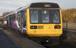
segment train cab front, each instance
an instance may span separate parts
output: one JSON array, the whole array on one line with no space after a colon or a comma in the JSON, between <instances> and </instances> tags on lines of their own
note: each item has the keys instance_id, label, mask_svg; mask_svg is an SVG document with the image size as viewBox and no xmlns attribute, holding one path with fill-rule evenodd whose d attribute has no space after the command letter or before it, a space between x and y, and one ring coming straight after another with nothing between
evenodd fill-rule
<instances>
[{"instance_id":1,"label":"train cab front","mask_svg":"<svg viewBox=\"0 0 76 48\"><path fill-rule=\"evenodd\" d=\"M59 36L62 34L62 25L60 15L59 9L48 9L36 8L32 8L28 11L30 11L29 14L30 15L26 17L28 17L27 26L27 32L29 36L34 37L46 37ZM29 23L29 21L30 21L30 22Z\"/></svg>"},{"instance_id":2,"label":"train cab front","mask_svg":"<svg viewBox=\"0 0 76 48\"><path fill-rule=\"evenodd\" d=\"M62 17L60 12L60 8L55 8L51 6L52 7L51 9L49 4L48 4L46 5L44 6L46 7L40 7L42 6L38 7L28 8L27 11L27 25L26 29L27 27L27 32L28 36L33 37L58 37L62 35ZM37 6L38 6L38 5L37 4Z\"/></svg>"}]
</instances>

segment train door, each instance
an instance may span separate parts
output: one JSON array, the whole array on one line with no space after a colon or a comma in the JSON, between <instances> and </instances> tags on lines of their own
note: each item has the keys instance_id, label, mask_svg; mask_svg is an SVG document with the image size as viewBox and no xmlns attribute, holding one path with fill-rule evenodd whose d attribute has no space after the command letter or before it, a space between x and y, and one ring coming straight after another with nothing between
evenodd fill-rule
<instances>
[{"instance_id":1,"label":"train door","mask_svg":"<svg viewBox=\"0 0 76 48\"><path fill-rule=\"evenodd\" d=\"M20 31L21 29L21 17L19 12L17 16L17 17L19 28Z\"/></svg>"},{"instance_id":2,"label":"train door","mask_svg":"<svg viewBox=\"0 0 76 48\"><path fill-rule=\"evenodd\" d=\"M18 12L18 17L17 17L19 25L19 29L21 33L24 33L26 29L26 21L25 16L25 12L26 11L22 10Z\"/></svg>"}]
</instances>

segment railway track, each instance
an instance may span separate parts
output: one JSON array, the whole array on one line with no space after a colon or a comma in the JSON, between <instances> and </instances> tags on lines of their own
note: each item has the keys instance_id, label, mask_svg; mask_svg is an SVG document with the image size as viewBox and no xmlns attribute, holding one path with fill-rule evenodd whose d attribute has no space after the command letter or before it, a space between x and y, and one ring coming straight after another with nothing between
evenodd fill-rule
<instances>
[{"instance_id":1,"label":"railway track","mask_svg":"<svg viewBox=\"0 0 76 48\"><path fill-rule=\"evenodd\" d=\"M21 48L17 45L11 40L10 39L4 32L4 31L0 29L0 48Z\"/></svg>"},{"instance_id":2,"label":"railway track","mask_svg":"<svg viewBox=\"0 0 76 48\"><path fill-rule=\"evenodd\" d=\"M13 31L9 31L8 33L7 32L4 32L10 36L11 36L12 39L14 39L15 42L16 42L16 44L20 45L21 46L21 48L25 48L26 47L26 48L29 48L32 47L32 48L37 48L38 47L38 48L76 48L76 33L75 30L69 30L69 29L67 30L67 39L64 40L63 43L58 44L59 45L53 46L51 44L46 44L46 43L42 44L41 45L37 43L36 42L34 43L34 45L31 46L31 43L35 42L33 40L28 40L27 37L24 37L18 33ZM28 42L30 42L30 44ZM13 35L11 36L11 35ZM12 36L14 36L12 37ZM7 31L7 30L6 30ZM30 41L31 41L31 42ZM27 45L27 46L26 46Z\"/></svg>"},{"instance_id":3,"label":"railway track","mask_svg":"<svg viewBox=\"0 0 76 48\"><path fill-rule=\"evenodd\" d=\"M20 47L21 48L45 48L45 47L31 40L30 40L26 37L24 37L15 31L8 30L4 30L4 33L7 34L12 41L16 43L15 44L19 45Z\"/></svg>"},{"instance_id":4,"label":"railway track","mask_svg":"<svg viewBox=\"0 0 76 48\"><path fill-rule=\"evenodd\" d=\"M74 29L68 29L67 32L66 36L68 37L65 39L64 39L63 43L58 44L55 46L51 46L51 44L46 44L46 43L42 45L45 46L47 48L76 48L76 30Z\"/></svg>"}]
</instances>

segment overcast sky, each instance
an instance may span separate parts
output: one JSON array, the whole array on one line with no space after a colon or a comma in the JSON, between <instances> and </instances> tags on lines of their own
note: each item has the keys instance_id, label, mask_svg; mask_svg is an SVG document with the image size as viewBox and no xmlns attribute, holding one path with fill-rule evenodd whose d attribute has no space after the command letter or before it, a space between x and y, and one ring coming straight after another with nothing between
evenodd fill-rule
<instances>
[{"instance_id":1,"label":"overcast sky","mask_svg":"<svg viewBox=\"0 0 76 48\"><path fill-rule=\"evenodd\" d=\"M76 8L76 0L0 0L0 15L4 12L14 10L18 8L29 4L29 3L36 2L44 2L42 1L47 2L45 1L50 2L57 2L61 7L61 8L65 9L63 8Z\"/></svg>"}]
</instances>

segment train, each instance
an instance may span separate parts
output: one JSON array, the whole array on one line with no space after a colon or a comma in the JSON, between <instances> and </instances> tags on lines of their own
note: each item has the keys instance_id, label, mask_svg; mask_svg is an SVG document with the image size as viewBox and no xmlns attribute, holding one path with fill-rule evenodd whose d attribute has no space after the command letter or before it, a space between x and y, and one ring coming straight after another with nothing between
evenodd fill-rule
<instances>
[{"instance_id":1,"label":"train","mask_svg":"<svg viewBox=\"0 0 76 48\"><path fill-rule=\"evenodd\" d=\"M63 29L62 25L63 27L62 20L62 15L60 6L56 3L44 2L39 2L35 3L31 3L30 6L27 7L23 9L13 13L12 14L10 13L7 15L5 17L7 21L7 24L8 26L20 31L22 33L26 35L30 38L32 38L40 42L43 41L41 42L45 41L50 42L55 42L56 44L56 41L61 41L64 35Z\"/></svg>"}]
</instances>

